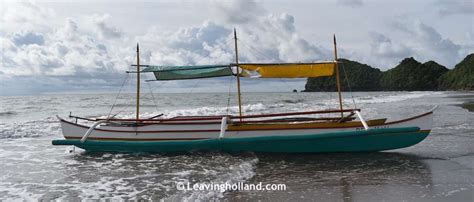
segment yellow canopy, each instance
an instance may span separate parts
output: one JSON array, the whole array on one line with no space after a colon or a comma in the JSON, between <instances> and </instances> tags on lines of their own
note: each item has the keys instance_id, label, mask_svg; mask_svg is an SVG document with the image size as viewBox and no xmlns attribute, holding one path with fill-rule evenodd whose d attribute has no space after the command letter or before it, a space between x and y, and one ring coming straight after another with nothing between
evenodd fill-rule
<instances>
[{"instance_id":1,"label":"yellow canopy","mask_svg":"<svg viewBox=\"0 0 474 202\"><path fill-rule=\"evenodd\" d=\"M334 62L327 62L325 63L292 63L270 64L255 64L247 63L239 64L239 67L245 70L258 72L258 77L263 78L305 78L314 77L333 76L334 70L336 63Z\"/></svg>"}]
</instances>

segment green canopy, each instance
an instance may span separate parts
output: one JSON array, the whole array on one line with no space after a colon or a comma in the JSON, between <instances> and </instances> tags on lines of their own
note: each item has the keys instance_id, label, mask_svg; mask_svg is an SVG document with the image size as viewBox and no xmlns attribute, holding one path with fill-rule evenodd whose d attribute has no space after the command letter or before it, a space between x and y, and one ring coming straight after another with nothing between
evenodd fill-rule
<instances>
[{"instance_id":1,"label":"green canopy","mask_svg":"<svg viewBox=\"0 0 474 202\"><path fill-rule=\"evenodd\" d=\"M145 66L147 67L140 72L153 72L155 76L156 80L176 80L189 79L208 78L215 77L232 76L233 74L231 69L231 65L199 65L197 66Z\"/></svg>"}]
</instances>

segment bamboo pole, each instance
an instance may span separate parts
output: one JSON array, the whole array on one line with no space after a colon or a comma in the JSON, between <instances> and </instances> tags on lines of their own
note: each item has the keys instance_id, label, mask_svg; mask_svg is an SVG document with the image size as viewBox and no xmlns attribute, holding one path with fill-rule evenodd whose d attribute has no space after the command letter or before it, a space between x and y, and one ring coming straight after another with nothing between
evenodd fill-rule
<instances>
[{"instance_id":1,"label":"bamboo pole","mask_svg":"<svg viewBox=\"0 0 474 202\"><path fill-rule=\"evenodd\" d=\"M139 57L140 59L139 50L139 45L137 42L137 47L136 51L137 55L137 81L136 98L136 118L137 122L139 121L140 99L140 62Z\"/></svg>"},{"instance_id":2,"label":"bamboo pole","mask_svg":"<svg viewBox=\"0 0 474 202\"><path fill-rule=\"evenodd\" d=\"M236 30L234 27L234 40L235 52L236 70L237 74L237 78L238 102L239 111L240 121L242 121L242 113L241 96L240 79L239 63L238 60L238 50L237 41Z\"/></svg>"},{"instance_id":3,"label":"bamboo pole","mask_svg":"<svg viewBox=\"0 0 474 202\"><path fill-rule=\"evenodd\" d=\"M341 118L345 117L344 116L343 112L342 97L341 91L340 78L338 63L337 47L336 44L336 37L334 33L333 37L334 45L334 52L335 62L336 80L338 93L339 101L339 105L341 112Z\"/></svg>"}]
</instances>

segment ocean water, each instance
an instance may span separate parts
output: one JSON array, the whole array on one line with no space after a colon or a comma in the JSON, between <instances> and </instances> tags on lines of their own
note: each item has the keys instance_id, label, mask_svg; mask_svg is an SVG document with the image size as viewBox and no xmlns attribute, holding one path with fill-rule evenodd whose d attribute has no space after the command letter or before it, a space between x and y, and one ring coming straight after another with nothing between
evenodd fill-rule
<instances>
[{"instance_id":1,"label":"ocean water","mask_svg":"<svg viewBox=\"0 0 474 202\"><path fill-rule=\"evenodd\" d=\"M359 92L343 94L346 107L354 107L353 101L367 119L386 117L393 120L420 114L439 104L435 114L435 125L430 136L419 144L408 148L377 153L305 154L275 154L200 152L177 154L159 154L89 153L77 148L56 146L51 146L51 140L63 138L56 115L67 117L71 111L73 115L91 117L113 115L117 117L134 117L134 94L125 94L118 97L113 94L46 95L34 96L0 97L0 200L47 200L52 199L67 200L90 199L157 199L182 200L254 200L273 201L277 200L326 201L474 201L474 113L461 107L462 103L474 101L474 92ZM193 94L144 94L142 100L142 118L162 113L166 117L190 115L235 114L237 110L235 94L219 93L197 93ZM244 114L314 110L337 108L337 95L333 93L243 93ZM185 183L241 183L286 184L286 191L218 191L214 190L180 191L175 187L178 182ZM110 111L115 101L114 109Z\"/></svg>"}]
</instances>

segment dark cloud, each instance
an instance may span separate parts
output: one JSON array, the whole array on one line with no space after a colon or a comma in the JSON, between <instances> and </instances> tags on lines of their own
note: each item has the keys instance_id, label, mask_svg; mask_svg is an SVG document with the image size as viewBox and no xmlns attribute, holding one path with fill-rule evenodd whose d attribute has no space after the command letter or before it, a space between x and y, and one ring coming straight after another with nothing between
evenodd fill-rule
<instances>
[{"instance_id":1,"label":"dark cloud","mask_svg":"<svg viewBox=\"0 0 474 202\"><path fill-rule=\"evenodd\" d=\"M453 42L453 41L448 38L444 38L435 28L424 23L420 21L416 21L411 23L406 24L404 28L400 29L407 34L407 40L413 47L416 51L417 56L425 60L431 60L435 59L436 61L449 67L452 67L458 62L466 55L460 55L460 51L462 48L462 46Z\"/></svg>"},{"instance_id":2,"label":"dark cloud","mask_svg":"<svg viewBox=\"0 0 474 202\"><path fill-rule=\"evenodd\" d=\"M371 45L371 53L376 57L382 57L386 59L398 60L398 59L410 56L412 53L413 55L413 50L406 46L400 43L393 43L391 39L384 35L380 33L376 32L371 32L370 34L372 42Z\"/></svg>"},{"instance_id":3,"label":"dark cloud","mask_svg":"<svg viewBox=\"0 0 474 202\"><path fill-rule=\"evenodd\" d=\"M216 24L212 22L205 22L203 26L198 29L195 34L196 34L196 39L209 45L214 45L218 42L216 41L219 40L223 38L226 38L231 32L231 30L224 27Z\"/></svg>"},{"instance_id":4,"label":"dark cloud","mask_svg":"<svg viewBox=\"0 0 474 202\"><path fill-rule=\"evenodd\" d=\"M165 33L158 30L152 30L139 40L153 49L149 55L149 62L155 64L162 64L166 65L179 64L206 64L227 63L234 62L234 48L232 27L209 21L197 27L183 28L175 32ZM244 62L289 62L323 60L328 60L326 51L312 44L297 34L295 26L294 16L284 13L280 15L269 15L261 16L254 20L241 24L237 28L239 51L239 59Z\"/></svg>"},{"instance_id":5,"label":"dark cloud","mask_svg":"<svg viewBox=\"0 0 474 202\"><path fill-rule=\"evenodd\" d=\"M375 56L384 57L390 61L386 64L395 64L405 57L409 57L414 56L422 61L434 60L448 67L452 67L464 57L465 57L466 52L472 52L472 44L465 44L461 45L454 42L450 39L442 36L435 28L420 21L416 19L416 21L408 22L398 21L392 24L393 31L398 34L402 34L404 40L395 42L387 36L383 34L375 32L370 34L372 40L371 51Z\"/></svg>"},{"instance_id":6,"label":"dark cloud","mask_svg":"<svg viewBox=\"0 0 474 202\"><path fill-rule=\"evenodd\" d=\"M219 15L219 17L223 19L225 23L236 24L247 23L255 19L259 16L266 14L261 4L258 3L254 0L227 0L225 1L216 1L214 5L214 9Z\"/></svg>"},{"instance_id":7,"label":"dark cloud","mask_svg":"<svg viewBox=\"0 0 474 202\"><path fill-rule=\"evenodd\" d=\"M25 45L35 44L38 45L43 45L44 43L44 38L42 34L41 33L31 32L25 32L23 33L18 33L14 34L13 39L14 44L18 46Z\"/></svg>"},{"instance_id":8,"label":"dark cloud","mask_svg":"<svg viewBox=\"0 0 474 202\"><path fill-rule=\"evenodd\" d=\"M119 54L110 56L107 51L107 46L99 40L88 34L81 33L78 24L72 19L67 19L65 25L56 30L52 31L45 35L34 32L21 32L5 38L1 38L3 47L2 56L3 60L2 65L2 69L8 76L32 76L73 77L81 79L99 78L115 72L119 69L115 66L124 62L118 60L123 60Z\"/></svg>"},{"instance_id":9,"label":"dark cloud","mask_svg":"<svg viewBox=\"0 0 474 202\"><path fill-rule=\"evenodd\" d=\"M285 13L280 17L281 19L281 23L283 26L284 30L291 32L295 32L296 30L294 24L294 16L290 15L286 13Z\"/></svg>"},{"instance_id":10,"label":"dark cloud","mask_svg":"<svg viewBox=\"0 0 474 202\"><path fill-rule=\"evenodd\" d=\"M108 24L108 19L111 17L108 15L95 15L93 19L95 25L98 31L100 36L103 38L118 38L122 37L123 33L118 29Z\"/></svg>"},{"instance_id":11,"label":"dark cloud","mask_svg":"<svg viewBox=\"0 0 474 202\"><path fill-rule=\"evenodd\" d=\"M231 30L224 27L209 21L198 27L183 28L174 33L173 35L169 36L167 44L169 48L185 50L193 50L199 52L203 52L204 43L207 45L214 46L218 44L221 40L227 38L231 34Z\"/></svg>"},{"instance_id":12,"label":"dark cloud","mask_svg":"<svg viewBox=\"0 0 474 202\"><path fill-rule=\"evenodd\" d=\"M474 1L470 0L452 0L448 1L442 0L440 0L436 3L438 7L438 11L439 15L443 17L453 15L474 15Z\"/></svg>"},{"instance_id":13,"label":"dark cloud","mask_svg":"<svg viewBox=\"0 0 474 202\"><path fill-rule=\"evenodd\" d=\"M354 7L360 7L364 5L364 2L361 0L337 0L337 3L340 5Z\"/></svg>"}]
</instances>

